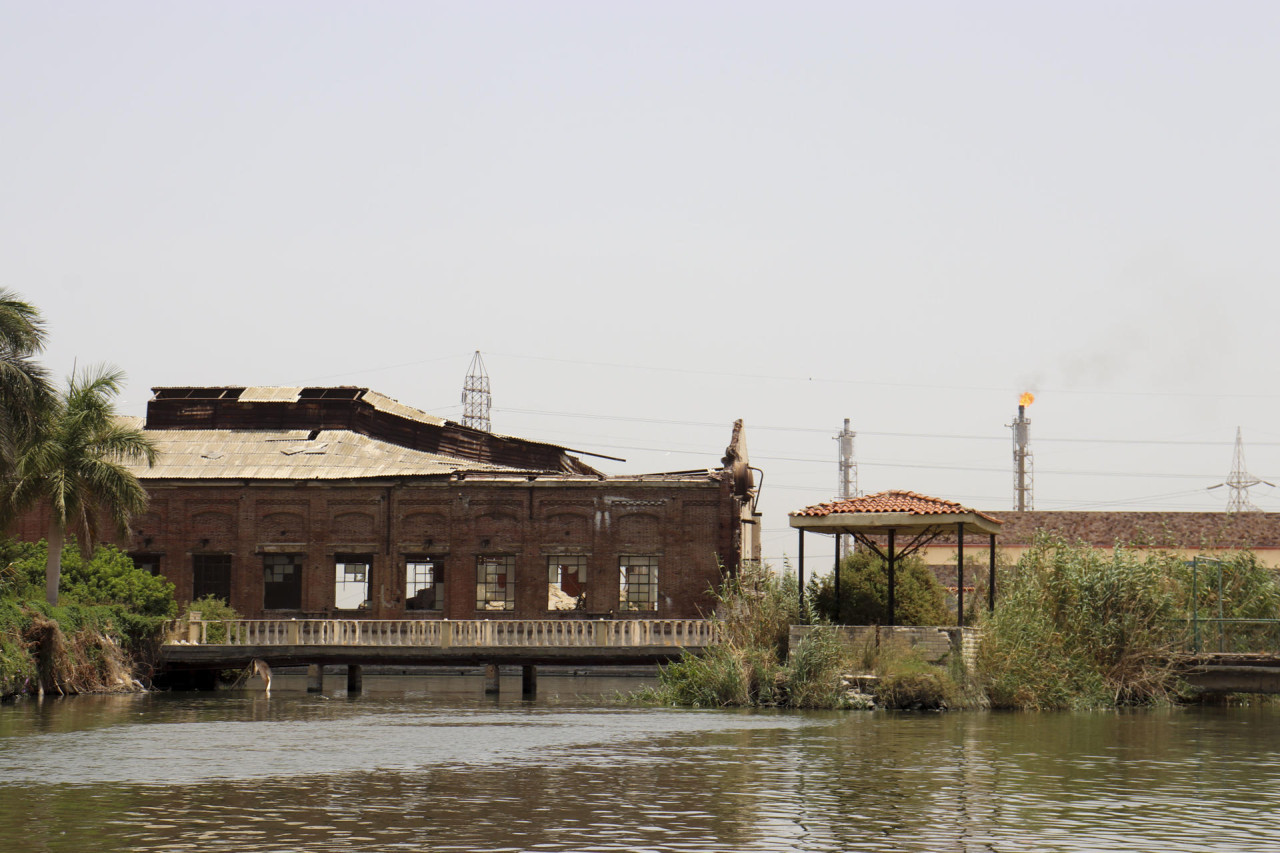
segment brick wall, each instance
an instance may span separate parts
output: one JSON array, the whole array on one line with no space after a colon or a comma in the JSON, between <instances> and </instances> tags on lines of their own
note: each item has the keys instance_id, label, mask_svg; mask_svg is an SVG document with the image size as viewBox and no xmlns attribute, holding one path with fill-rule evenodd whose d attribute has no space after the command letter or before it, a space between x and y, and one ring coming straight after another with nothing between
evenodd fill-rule
<instances>
[{"instance_id":1,"label":"brick wall","mask_svg":"<svg viewBox=\"0 0 1280 853\"><path fill-rule=\"evenodd\" d=\"M246 616L264 615L264 556L296 555L302 564L300 614L328 614L335 610L335 555L366 555L371 558L367 607L357 614L377 618L571 618L619 613L619 556L656 556L658 563L657 608L634 616L688 618L704 615L713 607L709 591L721 581L721 562L730 570L737 565L741 536L741 506L724 480L712 478L665 481L520 480L482 481L238 483L194 482L147 483L152 504L119 545L132 553L158 556L160 571L175 584L178 601L189 601L193 592L193 561L200 555L231 555L231 605ZM582 557L586 562L585 610L548 611L548 559L563 555ZM514 610L476 610L476 563L479 556L510 557L514 564ZM406 611L405 560L412 555L440 564L445 581L443 606L437 611ZM45 535L36 521L23 520L16 532L27 539Z\"/></svg>"}]
</instances>

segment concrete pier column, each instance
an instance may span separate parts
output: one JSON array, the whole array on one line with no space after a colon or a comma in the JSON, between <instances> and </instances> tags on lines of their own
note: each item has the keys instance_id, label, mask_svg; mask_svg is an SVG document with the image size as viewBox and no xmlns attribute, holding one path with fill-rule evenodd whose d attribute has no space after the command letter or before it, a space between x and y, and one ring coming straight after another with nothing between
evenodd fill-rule
<instances>
[{"instance_id":1,"label":"concrete pier column","mask_svg":"<svg viewBox=\"0 0 1280 853\"><path fill-rule=\"evenodd\" d=\"M347 693L350 695L362 693L362 666L359 664L349 664L347 667Z\"/></svg>"},{"instance_id":2,"label":"concrete pier column","mask_svg":"<svg viewBox=\"0 0 1280 853\"><path fill-rule=\"evenodd\" d=\"M307 693L323 693L324 666L319 664L309 664L307 671Z\"/></svg>"},{"instance_id":3,"label":"concrete pier column","mask_svg":"<svg viewBox=\"0 0 1280 853\"><path fill-rule=\"evenodd\" d=\"M500 693L499 670L498 664L493 663L487 663L484 669L484 691L486 695L496 695Z\"/></svg>"},{"instance_id":4,"label":"concrete pier column","mask_svg":"<svg viewBox=\"0 0 1280 853\"><path fill-rule=\"evenodd\" d=\"M537 690L537 665L522 665L522 696L525 698L532 698L536 696Z\"/></svg>"}]
</instances>

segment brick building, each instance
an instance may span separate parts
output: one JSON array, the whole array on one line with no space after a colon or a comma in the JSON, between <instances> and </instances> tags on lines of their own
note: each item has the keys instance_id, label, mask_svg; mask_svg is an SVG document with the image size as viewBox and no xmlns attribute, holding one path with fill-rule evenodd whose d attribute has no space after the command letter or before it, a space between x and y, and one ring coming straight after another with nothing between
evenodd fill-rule
<instances>
[{"instance_id":1,"label":"brick building","mask_svg":"<svg viewBox=\"0 0 1280 853\"><path fill-rule=\"evenodd\" d=\"M167 387L154 389L143 427L161 451L155 467L134 469L152 499L121 544L139 562L173 581L180 602L212 594L226 599L244 616L342 616L385 618L450 618L697 617L712 606L707 592L745 559L759 559L758 517L754 512L754 484L741 423L736 423L720 469L606 477L563 447L478 431L422 412L362 387ZM43 532L23 524L17 534L37 539Z\"/></svg>"},{"instance_id":2,"label":"brick building","mask_svg":"<svg viewBox=\"0 0 1280 853\"><path fill-rule=\"evenodd\" d=\"M1102 511L1002 511L989 514L1003 524L996 544L1001 561L1012 564L1030 547L1036 534L1042 532L1059 536L1070 542L1083 542L1099 549L1111 549L1119 545L1140 550L1160 550L1177 554L1188 560L1195 556L1220 556L1236 550L1252 550L1263 565L1280 569L1280 513L1265 513ZM956 549L954 534L940 537L921 550L925 561L953 584ZM981 545L980 538L966 536L966 545Z\"/></svg>"}]
</instances>

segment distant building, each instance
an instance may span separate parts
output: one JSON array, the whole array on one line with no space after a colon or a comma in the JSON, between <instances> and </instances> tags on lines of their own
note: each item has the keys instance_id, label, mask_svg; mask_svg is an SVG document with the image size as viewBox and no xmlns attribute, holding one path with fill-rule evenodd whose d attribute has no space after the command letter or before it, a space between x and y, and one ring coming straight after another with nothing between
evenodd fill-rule
<instances>
[{"instance_id":1,"label":"distant building","mask_svg":"<svg viewBox=\"0 0 1280 853\"><path fill-rule=\"evenodd\" d=\"M759 528L753 479L741 422L736 423L720 469L606 477L563 447L484 432L424 413L364 387L156 387L142 426L161 451L156 466L134 468L152 500L121 545L141 564L173 581L180 602L215 594L246 616L341 616L386 618L521 619L600 617L696 617L711 610L710 590L747 560L759 560ZM21 521L17 535L38 539L44 532L32 518Z\"/></svg>"},{"instance_id":2,"label":"distant building","mask_svg":"<svg viewBox=\"0 0 1280 853\"><path fill-rule=\"evenodd\" d=\"M1031 546L1037 531L1055 534L1071 542L1081 541L1100 549L1113 549L1117 544L1142 549L1156 549L1176 553L1188 559L1198 555L1211 556L1244 549L1252 550L1264 565L1280 569L1280 513L1161 512L1065 511L990 512L1002 525L996 548L1002 560L1013 563ZM955 537L953 533L934 540L921 553L927 564L940 568L940 576L953 578L956 554ZM966 536L966 552L970 542L979 545L979 539Z\"/></svg>"}]
</instances>

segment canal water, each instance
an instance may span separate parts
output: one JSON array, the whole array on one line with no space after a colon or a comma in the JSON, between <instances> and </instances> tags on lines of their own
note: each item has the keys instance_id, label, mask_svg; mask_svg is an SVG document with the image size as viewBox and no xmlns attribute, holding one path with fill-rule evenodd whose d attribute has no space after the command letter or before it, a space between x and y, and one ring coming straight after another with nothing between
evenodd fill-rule
<instances>
[{"instance_id":1,"label":"canal water","mask_svg":"<svg viewBox=\"0 0 1280 853\"><path fill-rule=\"evenodd\" d=\"M0 705L0 851L484 851L1272 851L1280 849L1280 707L1170 709L1079 714L819 712L648 709L616 704L613 696L642 684L635 679L541 678L537 701L519 699L519 680L504 679L502 697L485 698L478 679L367 676L362 696L306 694L302 679L278 679L270 697L251 691L29 700Z\"/></svg>"}]
</instances>

